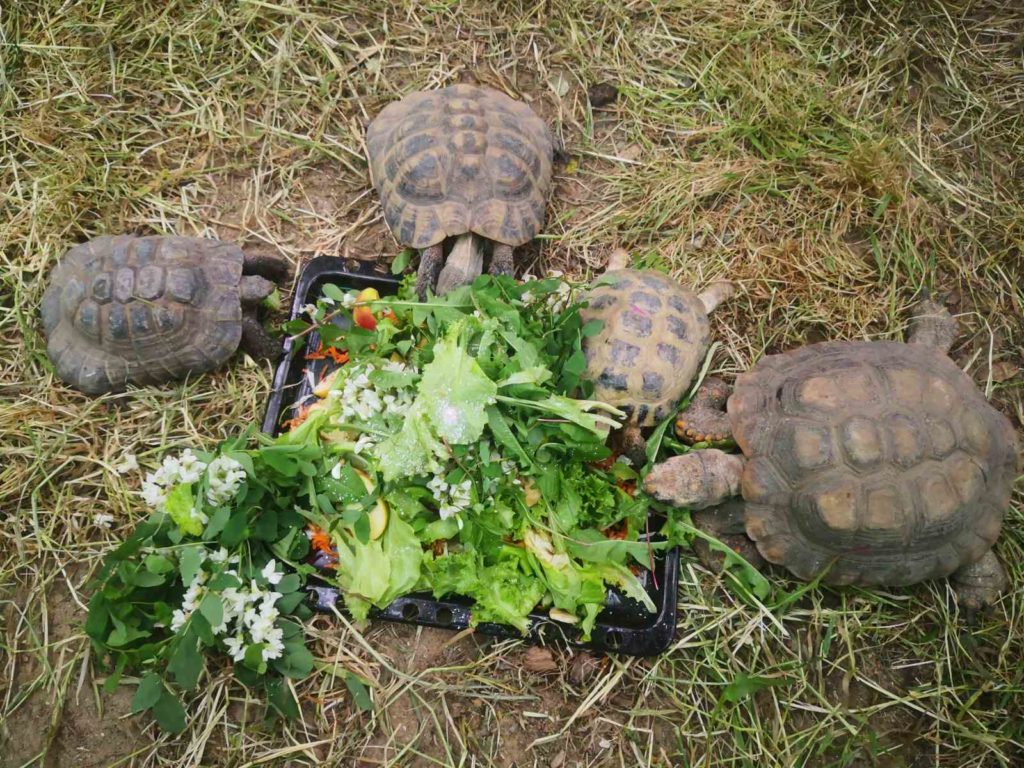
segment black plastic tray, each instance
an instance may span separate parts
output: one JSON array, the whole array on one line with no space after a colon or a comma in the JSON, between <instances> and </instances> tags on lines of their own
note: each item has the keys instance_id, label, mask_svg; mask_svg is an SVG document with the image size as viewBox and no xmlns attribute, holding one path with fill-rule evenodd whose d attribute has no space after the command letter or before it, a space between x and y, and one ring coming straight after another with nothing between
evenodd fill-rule
<instances>
[{"instance_id":1,"label":"black plastic tray","mask_svg":"<svg viewBox=\"0 0 1024 768\"><path fill-rule=\"evenodd\" d=\"M613 590L609 590L606 607L599 616L590 641L585 643L578 640L578 632L572 626L554 621L542 613L532 613L528 640L543 642L558 638L578 647L636 656L656 655L667 649L674 636L676 621L679 558L677 549L656 557L654 572L644 571L640 578L656 607L656 613L650 614L638 603ZM293 319L300 316L305 305L315 303L327 282L351 289L375 288L382 296L394 293L399 281L375 270L372 265L333 257L318 257L307 264L300 275L291 313ZM262 428L265 433L278 434L282 420L288 418L294 404L308 399L312 391L303 369L311 369L315 381L328 361L305 361L303 349L289 338L284 344L284 354L275 374L271 395ZM458 598L434 599L429 593L405 596L397 599L384 609L371 610L371 617L389 621L457 630L470 627L472 601ZM340 600L337 590L323 582L308 585L312 607L329 613ZM523 637L515 628L496 624L481 623L475 628L478 633L506 638ZM319 343L314 331L306 341L313 348Z\"/></svg>"}]
</instances>

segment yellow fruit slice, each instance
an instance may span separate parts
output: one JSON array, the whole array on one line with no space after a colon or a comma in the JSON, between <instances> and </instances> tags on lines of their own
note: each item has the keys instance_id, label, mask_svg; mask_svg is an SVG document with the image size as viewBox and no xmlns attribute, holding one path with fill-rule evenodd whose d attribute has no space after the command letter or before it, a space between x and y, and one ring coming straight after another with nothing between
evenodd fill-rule
<instances>
[{"instance_id":1,"label":"yellow fruit slice","mask_svg":"<svg viewBox=\"0 0 1024 768\"><path fill-rule=\"evenodd\" d=\"M358 304L353 310L353 320L358 326L368 330L376 330L377 321L367 303L379 300L379 294L374 288L367 288L360 292L357 297Z\"/></svg>"},{"instance_id":2,"label":"yellow fruit slice","mask_svg":"<svg viewBox=\"0 0 1024 768\"><path fill-rule=\"evenodd\" d=\"M379 539L383 534L388 522L389 509L383 499L378 499L374 507L369 513L370 533L371 540ZM375 485L371 477L366 473L358 469L354 469L361 479L368 492L371 493L375 490Z\"/></svg>"},{"instance_id":3,"label":"yellow fruit slice","mask_svg":"<svg viewBox=\"0 0 1024 768\"><path fill-rule=\"evenodd\" d=\"M320 399L326 397L331 388L338 371L339 370L335 370L319 381L313 389L313 394Z\"/></svg>"}]
</instances>

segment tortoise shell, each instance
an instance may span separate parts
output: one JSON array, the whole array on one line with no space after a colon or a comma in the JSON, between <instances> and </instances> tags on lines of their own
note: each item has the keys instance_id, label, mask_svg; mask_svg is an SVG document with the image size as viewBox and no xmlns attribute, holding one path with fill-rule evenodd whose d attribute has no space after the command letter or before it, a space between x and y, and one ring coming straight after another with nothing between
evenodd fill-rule
<instances>
[{"instance_id":1,"label":"tortoise shell","mask_svg":"<svg viewBox=\"0 0 1024 768\"><path fill-rule=\"evenodd\" d=\"M891 342L827 342L764 358L739 378L727 409L737 443L748 458L742 481L747 532L767 560L785 566L802 579L812 579L827 571L823 579L829 583L901 586L947 575L982 556L996 541L1009 500L1017 459L1016 436L1008 420L988 404L972 382L949 358L926 346Z\"/></svg>"},{"instance_id":2,"label":"tortoise shell","mask_svg":"<svg viewBox=\"0 0 1024 768\"><path fill-rule=\"evenodd\" d=\"M641 427L651 426L672 415L698 370L708 345L710 336L709 322L702 300L669 277L657 272L624 269L607 272L586 295L587 306L581 312L582 321L601 320L604 326L597 335L584 338L583 348L586 358L585 378L593 383L595 398L626 411L630 422Z\"/></svg>"},{"instance_id":3,"label":"tortoise shell","mask_svg":"<svg viewBox=\"0 0 1024 768\"><path fill-rule=\"evenodd\" d=\"M424 248L442 242L445 238L471 232L514 247L532 240L542 227L551 180L552 141L544 123L528 106L494 90L464 84L426 92L416 92L384 108L368 127L367 145L371 179L381 199L385 221L398 240L407 247Z\"/></svg>"},{"instance_id":4,"label":"tortoise shell","mask_svg":"<svg viewBox=\"0 0 1024 768\"><path fill-rule=\"evenodd\" d=\"M79 245L68 251L55 269L42 301L42 321L48 341L47 350L60 378L88 394L122 390L127 383L156 383L216 368L236 351L242 334L239 288L244 254L236 245L205 239L171 236L104 236Z\"/></svg>"}]
</instances>

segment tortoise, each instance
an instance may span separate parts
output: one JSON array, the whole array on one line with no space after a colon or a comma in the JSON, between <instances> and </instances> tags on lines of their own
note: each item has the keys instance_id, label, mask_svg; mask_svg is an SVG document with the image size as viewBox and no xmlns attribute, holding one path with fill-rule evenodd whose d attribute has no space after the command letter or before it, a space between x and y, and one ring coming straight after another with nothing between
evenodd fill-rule
<instances>
[{"instance_id":1,"label":"tortoise","mask_svg":"<svg viewBox=\"0 0 1024 768\"><path fill-rule=\"evenodd\" d=\"M827 583L900 587L951 575L961 604L970 612L993 602L1009 583L993 550L1014 483L1018 453L1017 436L1007 419L986 401L967 375L946 356L956 335L956 322L943 307L927 299L919 307L906 344L893 341L828 341L765 357L737 379L732 395L720 381L711 382L681 416L676 429L685 441L702 440L708 432L729 431L743 456L710 448L670 458L645 477L645 489L657 498L697 510L695 525L740 551L752 540L761 557L805 580L821 577ZM743 502L706 510L738 494Z\"/></svg>"},{"instance_id":2,"label":"tortoise","mask_svg":"<svg viewBox=\"0 0 1024 768\"><path fill-rule=\"evenodd\" d=\"M530 242L542 228L551 182L553 143L545 123L526 105L490 88L461 84L437 90L415 92L385 107L367 128L367 148L371 180L381 200L385 221L397 240L404 246L421 250L416 291L424 298L429 288L440 295L474 280L483 270L485 240L491 242L490 273L512 275L514 247ZM455 238L445 263L443 250L448 239Z\"/></svg>"},{"instance_id":3,"label":"tortoise","mask_svg":"<svg viewBox=\"0 0 1024 768\"><path fill-rule=\"evenodd\" d=\"M288 273L286 262L270 256L246 256L237 245L215 240L176 236L102 236L69 249L54 270L40 307L49 355L59 377L87 395L123 391L127 385L160 383L216 368L241 347L255 357L275 359L282 348L263 328L256 317L257 304L275 289L269 277L279 279Z\"/></svg>"},{"instance_id":4,"label":"tortoise","mask_svg":"<svg viewBox=\"0 0 1024 768\"><path fill-rule=\"evenodd\" d=\"M583 377L594 385L594 398L624 410L627 421L617 438L623 453L639 466L645 463L642 429L653 426L672 415L692 382L704 358L710 339L708 315L733 292L731 283L716 282L698 296L664 274L654 271L619 268L623 261L613 257L611 267L582 298L586 305L580 312L583 323L599 319L603 324L600 333L583 339L586 367Z\"/></svg>"}]
</instances>

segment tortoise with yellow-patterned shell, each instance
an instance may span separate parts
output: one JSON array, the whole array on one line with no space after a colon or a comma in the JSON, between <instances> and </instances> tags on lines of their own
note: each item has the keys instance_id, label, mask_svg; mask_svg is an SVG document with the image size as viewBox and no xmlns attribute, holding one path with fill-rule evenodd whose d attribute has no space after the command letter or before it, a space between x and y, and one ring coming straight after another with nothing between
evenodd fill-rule
<instances>
[{"instance_id":1,"label":"tortoise with yellow-patterned shell","mask_svg":"<svg viewBox=\"0 0 1024 768\"><path fill-rule=\"evenodd\" d=\"M594 385L594 398L623 410L628 416L619 440L623 453L635 462L644 463L644 442L640 431L672 416L697 373L706 353L710 338L709 314L734 291L728 282L716 282L699 296L666 275L655 271L619 268L606 272L584 296L585 307L580 312L584 324L597 319L602 322L600 333L584 338L582 346L586 359L584 377Z\"/></svg>"},{"instance_id":2,"label":"tortoise with yellow-patterned shell","mask_svg":"<svg viewBox=\"0 0 1024 768\"><path fill-rule=\"evenodd\" d=\"M489 246L491 274L513 273L513 248L527 243L538 234L544 222L546 201L551 185L553 142L547 127L528 105L492 89L464 83L436 90L412 93L384 108L368 127L366 140L371 179L380 198L386 224L402 245L421 250L417 290L422 298L431 289L440 295L472 280L482 272L485 252ZM445 244L452 243L445 259Z\"/></svg>"},{"instance_id":3,"label":"tortoise with yellow-patterned shell","mask_svg":"<svg viewBox=\"0 0 1024 768\"><path fill-rule=\"evenodd\" d=\"M888 341L826 342L763 358L748 372L739 376L732 396L718 381L680 417L679 433L685 440L701 440L708 432L725 431L733 434L742 456L709 448L674 457L654 468L645 481L646 490L658 498L698 510L696 524L742 552L744 533L763 557L808 580L821 576L828 583L899 586L952 575L962 604L973 609L992 602L1007 585L1007 576L992 551L1009 501L1018 459L1017 437L1007 418L986 402L969 377L945 355L957 333L954 319L939 305L926 302L914 322L908 344ZM744 503L709 509L739 494Z\"/></svg>"}]
</instances>

